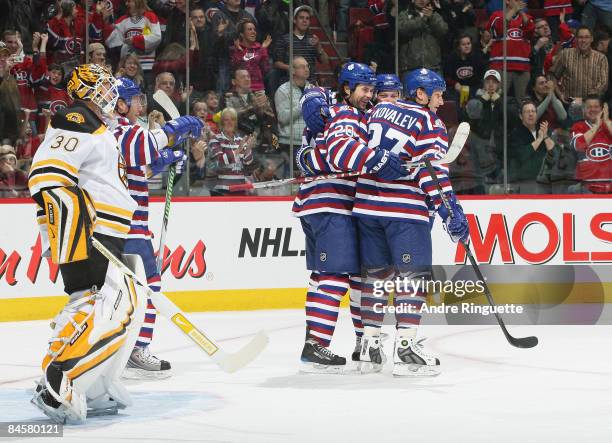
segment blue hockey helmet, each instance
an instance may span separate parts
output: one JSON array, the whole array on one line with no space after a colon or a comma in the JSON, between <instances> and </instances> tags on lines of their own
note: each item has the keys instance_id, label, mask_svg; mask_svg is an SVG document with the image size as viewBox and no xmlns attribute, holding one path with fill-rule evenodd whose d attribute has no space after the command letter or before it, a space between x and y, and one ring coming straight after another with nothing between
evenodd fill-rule
<instances>
[{"instance_id":1,"label":"blue hockey helmet","mask_svg":"<svg viewBox=\"0 0 612 443\"><path fill-rule=\"evenodd\" d=\"M420 68L407 73L404 79L404 89L407 97L415 97L417 89L421 88L430 96L436 91L444 92L446 89L446 83L440 75L433 71L425 68Z\"/></svg>"},{"instance_id":2,"label":"blue hockey helmet","mask_svg":"<svg viewBox=\"0 0 612 443\"><path fill-rule=\"evenodd\" d=\"M120 100L123 99L130 107L132 98L137 96L141 96L142 92L139 86L133 81L126 77L119 77L117 80L117 87Z\"/></svg>"},{"instance_id":3,"label":"blue hockey helmet","mask_svg":"<svg viewBox=\"0 0 612 443\"><path fill-rule=\"evenodd\" d=\"M368 66L362 63L348 62L342 69L339 76L339 84L342 85L347 82L350 90L355 89L357 85L362 84L373 86L376 86L376 77L374 71Z\"/></svg>"},{"instance_id":4,"label":"blue hockey helmet","mask_svg":"<svg viewBox=\"0 0 612 443\"><path fill-rule=\"evenodd\" d=\"M392 74L380 74L376 76L376 92L387 91L394 91L398 90L401 91L403 87L402 84L397 76Z\"/></svg>"}]
</instances>

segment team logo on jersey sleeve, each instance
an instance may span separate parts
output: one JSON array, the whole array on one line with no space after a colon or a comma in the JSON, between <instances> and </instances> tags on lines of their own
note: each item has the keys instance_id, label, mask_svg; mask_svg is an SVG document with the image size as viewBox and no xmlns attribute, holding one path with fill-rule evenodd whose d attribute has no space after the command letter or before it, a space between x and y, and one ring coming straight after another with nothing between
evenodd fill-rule
<instances>
[{"instance_id":1,"label":"team logo on jersey sleeve","mask_svg":"<svg viewBox=\"0 0 612 443\"><path fill-rule=\"evenodd\" d=\"M601 162L609 160L611 158L610 147L608 144L602 143L596 143L591 145L586 153L586 157L590 160L596 162Z\"/></svg>"},{"instance_id":2,"label":"team logo on jersey sleeve","mask_svg":"<svg viewBox=\"0 0 612 443\"><path fill-rule=\"evenodd\" d=\"M435 127L444 129L446 128L444 123L443 123L441 119L437 118L439 119L436 119L433 125Z\"/></svg>"},{"instance_id":3,"label":"team logo on jersey sleeve","mask_svg":"<svg viewBox=\"0 0 612 443\"><path fill-rule=\"evenodd\" d=\"M118 175L121 181L124 185L127 190L128 188L127 169L127 165L125 160L122 154L118 151Z\"/></svg>"},{"instance_id":4,"label":"team logo on jersey sleeve","mask_svg":"<svg viewBox=\"0 0 612 443\"><path fill-rule=\"evenodd\" d=\"M83 124L85 121L85 119L83 115L77 112L71 112L67 114L66 115L66 120L79 124ZM51 108L52 113L53 112L58 112L56 111L63 108L57 108L57 104L55 109ZM66 106L64 102L64 107Z\"/></svg>"}]
</instances>

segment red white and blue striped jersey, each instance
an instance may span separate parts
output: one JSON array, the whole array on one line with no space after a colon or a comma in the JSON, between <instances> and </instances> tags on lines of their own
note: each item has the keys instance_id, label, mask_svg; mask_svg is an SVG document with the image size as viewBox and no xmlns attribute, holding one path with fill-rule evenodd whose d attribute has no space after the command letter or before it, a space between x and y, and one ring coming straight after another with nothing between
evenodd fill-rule
<instances>
[{"instance_id":1,"label":"red white and blue striped jersey","mask_svg":"<svg viewBox=\"0 0 612 443\"><path fill-rule=\"evenodd\" d=\"M448 137L445 125L436 115L427 108L410 102L399 101L395 103L379 103L371 111L368 123L370 139L369 144L370 148L384 149L396 153L403 162L418 161L425 158L436 160L442 158L448 149ZM419 223L429 223L429 210L439 207L441 201L439 193L426 167L410 169L410 175L405 178L392 181L383 180L370 174L360 176L357 183L353 215L363 217L382 217ZM438 165L434 167L444 192L452 192L447 165Z\"/></svg>"},{"instance_id":2,"label":"red white and blue striped jersey","mask_svg":"<svg viewBox=\"0 0 612 443\"><path fill-rule=\"evenodd\" d=\"M146 174L146 165L149 165L159 157L158 151L167 146L167 138L163 130L159 129L150 131L138 125L132 125L125 117L118 117L113 131L119 147L126 163L129 195L137 202L137 207L133 215L129 232L126 238L139 238L150 239L152 234L148 227L148 213L149 201L148 182Z\"/></svg>"},{"instance_id":3,"label":"red white and blue striped jersey","mask_svg":"<svg viewBox=\"0 0 612 443\"><path fill-rule=\"evenodd\" d=\"M330 119L323 134L314 136L307 128L304 132L302 143L315 147L309 154L311 163L316 171L323 174L352 171L365 172L365 163L375 154L367 145L367 114L349 105L335 105L330 107ZM292 211L296 217L317 213L329 212L350 215L352 211L355 192L356 176L347 178L331 178L315 180L301 185L296 197Z\"/></svg>"}]
</instances>

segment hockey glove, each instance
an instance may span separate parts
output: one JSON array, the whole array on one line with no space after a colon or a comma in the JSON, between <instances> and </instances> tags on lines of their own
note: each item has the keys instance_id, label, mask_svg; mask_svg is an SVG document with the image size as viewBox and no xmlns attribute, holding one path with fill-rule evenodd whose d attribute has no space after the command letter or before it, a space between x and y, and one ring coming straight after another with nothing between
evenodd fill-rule
<instances>
[{"instance_id":1,"label":"hockey glove","mask_svg":"<svg viewBox=\"0 0 612 443\"><path fill-rule=\"evenodd\" d=\"M302 108L302 115L307 127L315 134L322 133L325 128L325 121L329 116L329 105L327 101L325 93L320 88L310 88L305 93L300 100Z\"/></svg>"},{"instance_id":2,"label":"hockey glove","mask_svg":"<svg viewBox=\"0 0 612 443\"><path fill-rule=\"evenodd\" d=\"M171 164L176 163L176 173L177 175L181 173L184 167L185 161L188 158L183 150L174 150L170 148L165 148L159 151L159 157L150 164L152 175L156 175L164 171L167 166Z\"/></svg>"},{"instance_id":3,"label":"hockey glove","mask_svg":"<svg viewBox=\"0 0 612 443\"><path fill-rule=\"evenodd\" d=\"M469 237L469 229L467 220L463 211L462 207L458 202L454 194L446 194L452 213L452 217L451 215L446 207L442 202L438 209L438 213L442 219L446 230L451 238L453 242L467 241Z\"/></svg>"},{"instance_id":4,"label":"hockey glove","mask_svg":"<svg viewBox=\"0 0 612 443\"><path fill-rule=\"evenodd\" d=\"M365 165L368 173L373 174L384 180L395 180L401 177L408 175L408 168L402 163L397 154L383 149L376 149L375 154L371 159L367 161Z\"/></svg>"},{"instance_id":5,"label":"hockey glove","mask_svg":"<svg viewBox=\"0 0 612 443\"><path fill-rule=\"evenodd\" d=\"M295 160L298 167L302 175L306 177L313 176L317 174L317 172L312 163L312 152L314 148L308 145L304 145L295 153Z\"/></svg>"},{"instance_id":6,"label":"hockey glove","mask_svg":"<svg viewBox=\"0 0 612 443\"><path fill-rule=\"evenodd\" d=\"M162 129L166 134L168 138L168 146L175 146L189 136L195 137L196 138L200 136L203 125L200 119L192 116L181 116L165 124Z\"/></svg>"}]
</instances>

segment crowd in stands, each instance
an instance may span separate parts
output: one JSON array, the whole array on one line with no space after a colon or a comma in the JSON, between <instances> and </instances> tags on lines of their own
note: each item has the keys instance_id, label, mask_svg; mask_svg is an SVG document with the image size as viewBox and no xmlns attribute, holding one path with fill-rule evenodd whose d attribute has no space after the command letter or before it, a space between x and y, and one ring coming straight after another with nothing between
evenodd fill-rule
<instances>
[{"instance_id":1,"label":"crowd in stands","mask_svg":"<svg viewBox=\"0 0 612 443\"><path fill-rule=\"evenodd\" d=\"M612 125L609 114L610 55L609 36L612 31L612 3L605 0L481 0L295 0L292 17L287 0L190 0L188 9L184 0L0 0L0 198L27 196L27 171L52 115L72 102L65 92L65 79L75 66L86 61L108 66L117 77L127 77L140 86L148 105L140 120L146 126L149 112L161 109L151 97L158 88L166 92L182 112L201 118L206 123L201 138L191 141L189 175L192 194L227 195L230 184L290 177L293 172L292 150L300 144L303 125L299 101L304 89L316 84L334 87L332 74L343 62L338 48L346 43L351 59L372 65L380 73L393 73L397 70L401 77L411 70L424 67L442 73L447 83L446 102L439 112L451 134L460 121L469 121L472 131L462 155L451 167L451 177L458 193L612 193ZM288 34L292 19L293 35Z\"/></svg>"}]
</instances>

